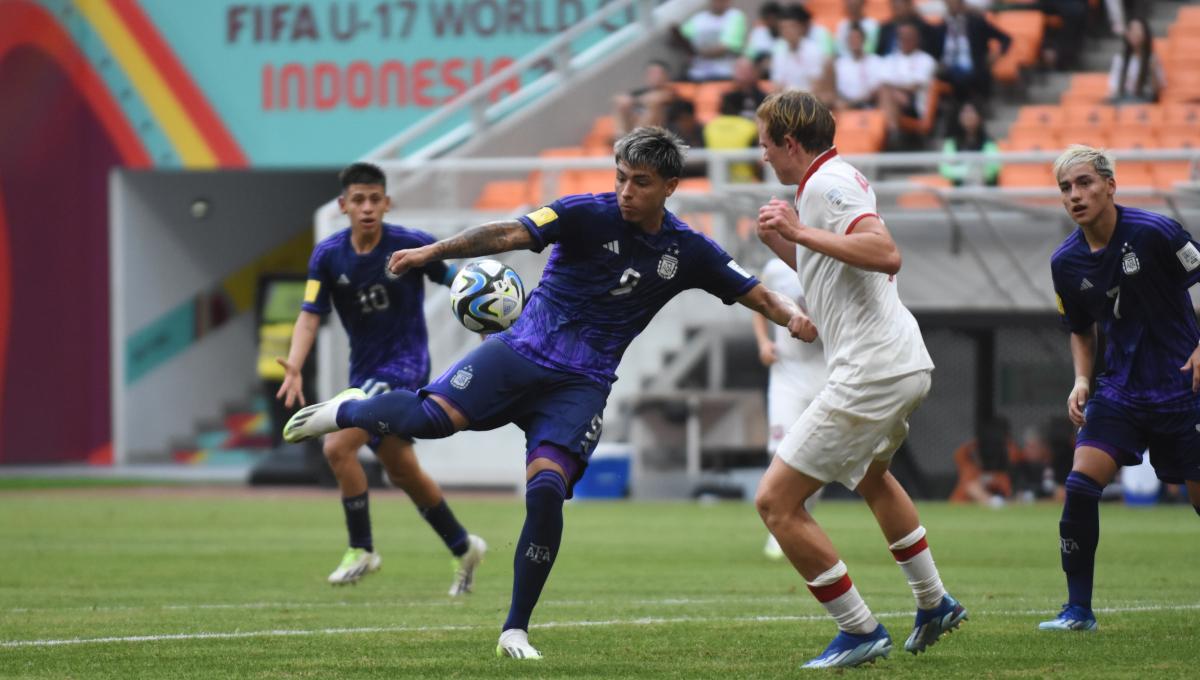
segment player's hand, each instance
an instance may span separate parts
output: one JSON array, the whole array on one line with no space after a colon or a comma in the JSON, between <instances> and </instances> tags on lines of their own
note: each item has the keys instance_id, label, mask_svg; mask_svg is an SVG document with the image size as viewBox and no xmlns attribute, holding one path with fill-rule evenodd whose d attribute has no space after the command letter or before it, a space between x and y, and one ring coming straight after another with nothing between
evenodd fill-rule
<instances>
[{"instance_id":1,"label":"player's hand","mask_svg":"<svg viewBox=\"0 0 1200 680\"><path fill-rule=\"evenodd\" d=\"M814 342L818 336L817 329L808 316L802 313L798 313L792 317L788 324L788 329L792 337L808 343Z\"/></svg>"},{"instance_id":2,"label":"player's hand","mask_svg":"<svg viewBox=\"0 0 1200 680\"><path fill-rule=\"evenodd\" d=\"M769 340L758 343L758 348L760 361L763 365L769 367L778 361L775 343Z\"/></svg>"},{"instance_id":3,"label":"player's hand","mask_svg":"<svg viewBox=\"0 0 1200 680\"><path fill-rule=\"evenodd\" d=\"M1183 373L1192 372L1192 389L1193 393L1200 392L1200 345L1198 345L1184 365L1179 369Z\"/></svg>"},{"instance_id":4,"label":"player's hand","mask_svg":"<svg viewBox=\"0 0 1200 680\"><path fill-rule=\"evenodd\" d=\"M1090 395L1090 385L1088 379L1084 378L1077 378L1075 385L1068 398L1068 410L1069 418L1076 427L1080 427L1084 425L1086 421L1084 410L1088 399Z\"/></svg>"},{"instance_id":5,"label":"player's hand","mask_svg":"<svg viewBox=\"0 0 1200 680\"><path fill-rule=\"evenodd\" d=\"M761 238L767 232L774 232L786 239L793 242L798 242L803 228L792 205L785 201L774 198L765 205L760 207L758 219L758 231Z\"/></svg>"},{"instance_id":6,"label":"player's hand","mask_svg":"<svg viewBox=\"0 0 1200 680\"><path fill-rule=\"evenodd\" d=\"M427 263L430 259L425 248L421 248L409 249L394 251L391 255L387 266L387 270L391 276L397 277L401 276L411 269L419 268Z\"/></svg>"},{"instance_id":7,"label":"player's hand","mask_svg":"<svg viewBox=\"0 0 1200 680\"><path fill-rule=\"evenodd\" d=\"M299 406L307 406L303 393L303 378L299 368L289 363L286 359L277 357L275 361L285 369L285 378L276 395L276 399L284 399L285 408L292 408L294 404L298 402Z\"/></svg>"}]
</instances>

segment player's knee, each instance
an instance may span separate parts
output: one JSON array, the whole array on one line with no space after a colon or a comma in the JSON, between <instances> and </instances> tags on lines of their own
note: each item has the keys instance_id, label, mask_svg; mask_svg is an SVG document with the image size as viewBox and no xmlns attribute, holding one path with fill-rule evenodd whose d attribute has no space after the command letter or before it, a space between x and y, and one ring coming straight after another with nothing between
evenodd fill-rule
<instances>
[{"instance_id":1,"label":"player's knee","mask_svg":"<svg viewBox=\"0 0 1200 680\"><path fill-rule=\"evenodd\" d=\"M357 458L357 448L352 449L339 442L332 441L333 438L327 438L323 445L323 454L332 467L336 467L346 463Z\"/></svg>"}]
</instances>

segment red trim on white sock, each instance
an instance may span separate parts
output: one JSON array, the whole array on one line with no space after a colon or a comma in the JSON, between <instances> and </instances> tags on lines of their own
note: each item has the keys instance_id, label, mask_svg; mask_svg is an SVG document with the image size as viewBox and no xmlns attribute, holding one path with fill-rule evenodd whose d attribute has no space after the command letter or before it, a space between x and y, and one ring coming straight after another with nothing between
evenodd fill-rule
<instances>
[{"instance_id":1,"label":"red trim on white sock","mask_svg":"<svg viewBox=\"0 0 1200 680\"><path fill-rule=\"evenodd\" d=\"M928 545L925 537L921 537L917 542L910 546L905 548L891 550L894 557L897 562L907 562L922 552L928 549Z\"/></svg>"},{"instance_id":2,"label":"red trim on white sock","mask_svg":"<svg viewBox=\"0 0 1200 680\"><path fill-rule=\"evenodd\" d=\"M809 590L819 602L826 603L836 599L850 590L854 586L848 574L845 574L832 584L819 586L808 585Z\"/></svg>"}]
</instances>

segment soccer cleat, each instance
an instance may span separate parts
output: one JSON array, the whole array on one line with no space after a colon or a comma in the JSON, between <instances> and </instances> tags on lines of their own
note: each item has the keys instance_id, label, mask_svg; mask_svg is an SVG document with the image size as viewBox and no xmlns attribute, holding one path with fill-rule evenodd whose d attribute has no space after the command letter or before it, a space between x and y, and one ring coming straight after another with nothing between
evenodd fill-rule
<instances>
[{"instance_id":1,"label":"soccer cleat","mask_svg":"<svg viewBox=\"0 0 1200 680\"><path fill-rule=\"evenodd\" d=\"M1062 609L1058 616L1052 620L1041 622L1038 626L1039 630L1058 630L1090 632L1098 629L1098 624L1092 610L1078 605L1068 604L1063 605Z\"/></svg>"},{"instance_id":2,"label":"soccer cleat","mask_svg":"<svg viewBox=\"0 0 1200 680\"><path fill-rule=\"evenodd\" d=\"M783 549L779 545L779 541L775 538L775 534L767 534L767 544L763 546L763 554L769 560L778 561L784 559Z\"/></svg>"},{"instance_id":3,"label":"soccer cleat","mask_svg":"<svg viewBox=\"0 0 1200 680\"><path fill-rule=\"evenodd\" d=\"M538 650L529 644L527 631L515 628L502 631L495 653L498 658L506 657L524 660L540 660L544 657Z\"/></svg>"},{"instance_id":4,"label":"soccer cleat","mask_svg":"<svg viewBox=\"0 0 1200 680\"><path fill-rule=\"evenodd\" d=\"M852 667L871 662L880 657L886 658L891 651L892 643L890 636L882 624L879 624L873 632L866 634L856 634L840 631L821 654L807 662L801 667L808 669L846 667Z\"/></svg>"},{"instance_id":5,"label":"soccer cleat","mask_svg":"<svg viewBox=\"0 0 1200 680\"><path fill-rule=\"evenodd\" d=\"M916 615L913 631L907 639L904 646L905 650L915 655L935 643L945 634L957 628L963 621L968 619L967 612L963 606L949 594L945 594L940 604L932 609L918 609Z\"/></svg>"},{"instance_id":6,"label":"soccer cleat","mask_svg":"<svg viewBox=\"0 0 1200 680\"><path fill-rule=\"evenodd\" d=\"M355 584L363 577L380 569L382 560L378 554L361 548L352 548L347 549L338 567L328 577L328 582L333 585Z\"/></svg>"},{"instance_id":7,"label":"soccer cleat","mask_svg":"<svg viewBox=\"0 0 1200 680\"><path fill-rule=\"evenodd\" d=\"M474 535L468 535L468 550L460 557L456 557L453 561L455 572L454 580L449 590L449 596L457 596L472 592L474 574L475 570L483 560L487 550L487 543L481 538Z\"/></svg>"},{"instance_id":8,"label":"soccer cleat","mask_svg":"<svg viewBox=\"0 0 1200 680\"><path fill-rule=\"evenodd\" d=\"M343 391L328 401L318 403L302 408L289 419L284 427L283 436L287 442L296 443L312 439L341 429L336 423L337 411L341 404L348 400L366 399L367 395L361 389L351 388Z\"/></svg>"}]
</instances>

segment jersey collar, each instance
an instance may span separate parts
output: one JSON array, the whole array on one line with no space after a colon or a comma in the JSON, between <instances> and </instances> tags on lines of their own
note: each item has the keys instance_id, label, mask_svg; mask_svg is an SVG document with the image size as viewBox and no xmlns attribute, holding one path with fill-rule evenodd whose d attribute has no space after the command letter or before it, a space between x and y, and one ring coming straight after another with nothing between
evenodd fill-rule
<instances>
[{"instance_id":1,"label":"jersey collar","mask_svg":"<svg viewBox=\"0 0 1200 680\"><path fill-rule=\"evenodd\" d=\"M838 155L835 145L831 147L820 154L815 158L806 171L798 187L796 194L798 200L809 178L824 164Z\"/></svg>"}]
</instances>

